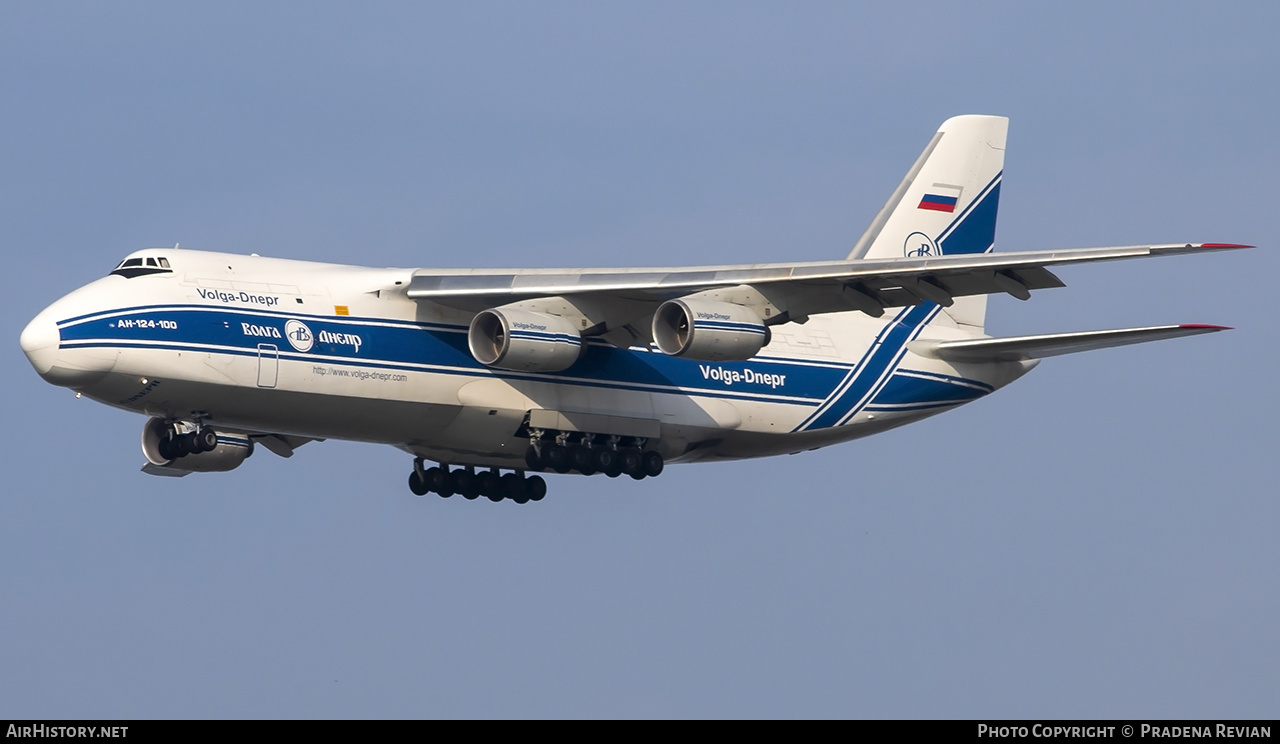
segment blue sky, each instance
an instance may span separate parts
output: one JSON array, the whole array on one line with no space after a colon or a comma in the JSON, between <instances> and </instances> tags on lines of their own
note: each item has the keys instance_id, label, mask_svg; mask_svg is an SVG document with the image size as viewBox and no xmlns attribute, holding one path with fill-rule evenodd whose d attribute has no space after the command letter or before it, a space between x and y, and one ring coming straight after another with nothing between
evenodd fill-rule
<instances>
[{"instance_id":1,"label":"blue sky","mask_svg":"<svg viewBox=\"0 0 1280 744\"><path fill-rule=\"evenodd\" d=\"M1274 211L1279 11L1267 3L882 4L640 3L255 4L154 3L6 3L0 7L0 211L8 384L0 531L0 717L1274 717L1280 692L1280 583L1274 443L1277 322L1269 279L1279 271ZM102 407L39 380L16 344L24 323L57 297L104 274L128 251L160 245L384 266L632 265L812 260L844 256L942 120L964 112L1011 117L997 250L1023 250L1188 240L1258 243L1257 251L1063 269L1066 288L991 302L988 330L998 336L1192 321L1236 326L1228 333L1053 359L998 395L893 433L803 455L734 464L672 467L657 481L556 478L538 505L413 498L404 486L409 458L391 448L336 442L308 446L287 462L262 452L236 472L171 481L139 474L141 417Z\"/></svg>"}]
</instances>

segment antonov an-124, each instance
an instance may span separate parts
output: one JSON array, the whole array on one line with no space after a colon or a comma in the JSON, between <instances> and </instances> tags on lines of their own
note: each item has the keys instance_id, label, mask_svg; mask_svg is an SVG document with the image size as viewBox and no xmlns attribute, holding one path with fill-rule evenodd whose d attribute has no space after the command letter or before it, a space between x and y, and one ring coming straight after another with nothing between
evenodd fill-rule
<instances>
[{"instance_id":1,"label":"antonov an-124","mask_svg":"<svg viewBox=\"0 0 1280 744\"><path fill-rule=\"evenodd\" d=\"M970 114L945 121L847 257L840 261L636 269L380 269L188 250L147 248L129 255L108 275L62 297L37 315L21 334L20 345L41 378L100 402L147 416L141 437L145 473L166 476L235 469L260 448L286 458L306 442L335 438L391 444L414 457L408 487L415 493L524 502L541 500L548 489L542 473L652 478L667 464L778 456L840 443L913 422L981 398L1023 376L1044 357L1224 330L1218 325L1176 325L999 338L984 334L986 295L1004 293L1025 301L1037 290L1064 286L1053 270L1068 264L1227 250L1249 246L1214 243L1186 243L993 254L1008 119Z\"/></svg>"}]
</instances>

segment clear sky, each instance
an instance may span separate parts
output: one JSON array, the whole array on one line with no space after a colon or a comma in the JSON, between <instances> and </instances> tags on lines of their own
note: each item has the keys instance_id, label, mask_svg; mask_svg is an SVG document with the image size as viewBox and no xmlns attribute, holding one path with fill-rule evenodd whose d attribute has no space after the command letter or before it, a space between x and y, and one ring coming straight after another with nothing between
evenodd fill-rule
<instances>
[{"instance_id":1,"label":"clear sky","mask_svg":"<svg viewBox=\"0 0 1280 744\"><path fill-rule=\"evenodd\" d=\"M0 504L0 717L1275 717L1280 696L1280 506L1277 502L1276 189L1280 6L1273 3L376 3L166 3L0 3L0 231L6 397ZM1067 288L991 301L988 330L1000 336L1182 322L1234 325L1237 331L1054 359L993 397L886 435L802 455L733 464L672 467L656 482L556 476L542 504L413 498L404 486L411 459L392 448L327 441L284 461L262 450L236 472L168 480L139 474L141 417L102 406L40 381L17 346L21 327L49 302L107 272L130 250L162 245L382 266L633 265L809 260L843 257L944 118L966 112L1011 117L998 251L1182 241L1256 242L1256 251L1063 269Z\"/></svg>"}]
</instances>

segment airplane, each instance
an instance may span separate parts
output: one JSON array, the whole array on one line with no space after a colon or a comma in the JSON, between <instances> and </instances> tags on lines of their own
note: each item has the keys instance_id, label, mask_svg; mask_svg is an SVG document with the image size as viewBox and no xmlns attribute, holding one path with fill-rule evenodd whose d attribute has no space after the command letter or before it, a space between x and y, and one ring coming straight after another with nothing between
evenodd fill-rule
<instances>
[{"instance_id":1,"label":"airplane","mask_svg":"<svg viewBox=\"0 0 1280 744\"><path fill-rule=\"evenodd\" d=\"M945 121L845 259L840 261L663 268L537 269L385 269L156 247L131 253L106 276L64 296L36 315L21 333L20 345L41 378L103 403L147 416L141 437L145 473L164 476L232 470L261 447L284 458L311 440L341 439L390 444L414 456L408 485L413 494L539 502L548 490L541 473L644 477L660 476L666 464L767 457L824 447L899 427L979 399L1023 376L1045 357L1224 330L1215 325L1175 325L998 338L984 334L987 296L999 293L1027 301L1034 291L1065 286L1052 270L1071 264L1249 248L1235 243L1183 243L993 254L1008 119L966 114Z\"/></svg>"}]
</instances>

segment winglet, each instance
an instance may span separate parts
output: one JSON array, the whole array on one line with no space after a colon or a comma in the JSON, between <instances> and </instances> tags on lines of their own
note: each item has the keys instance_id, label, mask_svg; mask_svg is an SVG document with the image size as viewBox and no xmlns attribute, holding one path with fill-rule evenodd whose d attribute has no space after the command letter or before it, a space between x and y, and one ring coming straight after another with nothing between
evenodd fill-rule
<instances>
[{"instance_id":1,"label":"winglet","mask_svg":"<svg viewBox=\"0 0 1280 744\"><path fill-rule=\"evenodd\" d=\"M1234 328L1226 326L1203 324L1182 324L1177 327L1185 329L1199 329L1205 332L1212 332L1226 330L1234 330Z\"/></svg>"}]
</instances>

